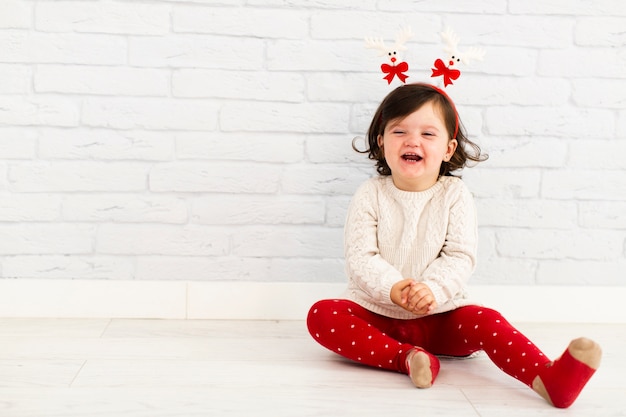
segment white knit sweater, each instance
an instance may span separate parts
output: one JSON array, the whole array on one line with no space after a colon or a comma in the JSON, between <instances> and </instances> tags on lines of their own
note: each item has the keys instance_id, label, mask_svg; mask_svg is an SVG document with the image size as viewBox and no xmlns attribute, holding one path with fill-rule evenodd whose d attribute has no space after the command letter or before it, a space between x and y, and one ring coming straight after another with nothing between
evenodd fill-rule
<instances>
[{"instance_id":1,"label":"white knit sweater","mask_svg":"<svg viewBox=\"0 0 626 417\"><path fill-rule=\"evenodd\" d=\"M471 303L467 296L465 285L475 267L477 244L477 224L475 208L471 194L460 178L445 176L440 178L434 186L422 192L406 192L396 188L390 176L379 176L369 180L360 186L351 201L345 227L345 252L348 287L343 296L371 311L391 318L408 319L419 317L394 304L390 298L390 291L394 283L405 278L412 278L429 286L435 297L438 306L433 313L441 313Z\"/></svg>"}]
</instances>

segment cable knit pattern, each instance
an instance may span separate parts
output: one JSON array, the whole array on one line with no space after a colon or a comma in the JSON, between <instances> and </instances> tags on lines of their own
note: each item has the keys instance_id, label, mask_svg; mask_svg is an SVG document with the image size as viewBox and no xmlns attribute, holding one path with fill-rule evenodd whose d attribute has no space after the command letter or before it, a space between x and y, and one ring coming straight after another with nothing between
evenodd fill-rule
<instances>
[{"instance_id":1,"label":"cable knit pattern","mask_svg":"<svg viewBox=\"0 0 626 417\"><path fill-rule=\"evenodd\" d=\"M460 179L455 177L441 177L433 187L422 192L405 192L396 188L390 176L371 178L360 186L351 202L345 226L345 251L348 288L344 296L369 310L392 318L407 319L419 317L394 304L390 298L390 290L394 283L405 278L412 278L428 285L435 297L438 306L434 313L448 311L463 305L472 304L466 294L465 283L475 268L477 244L477 224L475 208L471 193Z\"/></svg>"}]
</instances>

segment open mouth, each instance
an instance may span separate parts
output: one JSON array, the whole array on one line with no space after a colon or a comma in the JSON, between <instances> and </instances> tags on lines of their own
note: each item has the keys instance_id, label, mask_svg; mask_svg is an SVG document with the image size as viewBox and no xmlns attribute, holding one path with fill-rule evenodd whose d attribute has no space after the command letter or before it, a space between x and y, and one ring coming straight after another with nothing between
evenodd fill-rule
<instances>
[{"instance_id":1,"label":"open mouth","mask_svg":"<svg viewBox=\"0 0 626 417\"><path fill-rule=\"evenodd\" d=\"M420 155L413 153L407 153L402 155L402 159L406 161L413 162L418 162L422 160L423 159Z\"/></svg>"}]
</instances>

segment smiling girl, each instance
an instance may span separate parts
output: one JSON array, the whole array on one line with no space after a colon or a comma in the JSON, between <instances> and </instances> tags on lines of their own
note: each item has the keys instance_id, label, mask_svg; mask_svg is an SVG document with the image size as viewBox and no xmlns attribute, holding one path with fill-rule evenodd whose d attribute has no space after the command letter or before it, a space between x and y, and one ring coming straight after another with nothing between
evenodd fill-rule
<instances>
[{"instance_id":1,"label":"smiling girl","mask_svg":"<svg viewBox=\"0 0 626 417\"><path fill-rule=\"evenodd\" d=\"M345 252L348 287L342 298L319 301L311 307L307 320L308 331L318 343L338 354L368 366L397 371L408 375L417 388L432 387L440 368L439 355L463 357L482 351L502 370L530 387L554 406L564 408L570 406L599 365L601 354L599 345L585 337L573 340L560 358L552 362L529 340L494 310L474 303L468 297L466 283L475 268L477 243L477 219L472 195L459 177L453 176L471 161L478 162L486 159L477 145L469 141L462 128L454 104L443 91L431 85L419 83L404 85L392 91L381 103L368 130L368 158L375 160L379 176L366 181L356 192L349 207L345 228Z\"/></svg>"}]
</instances>

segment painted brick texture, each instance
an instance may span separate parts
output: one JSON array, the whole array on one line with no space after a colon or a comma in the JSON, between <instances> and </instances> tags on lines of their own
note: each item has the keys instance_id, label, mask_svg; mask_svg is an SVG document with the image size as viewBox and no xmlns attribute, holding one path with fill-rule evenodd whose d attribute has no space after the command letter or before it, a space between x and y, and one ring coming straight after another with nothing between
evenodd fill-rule
<instances>
[{"instance_id":1,"label":"painted brick texture","mask_svg":"<svg viewBox=\"0 0 626 417\"><path fill-rule=\"evenodd\" d=\"M172 0L5 0L0 3L0 278L163 280L343 282L342 226L351 194L376 171L366 157L351 150L352 139L364 135L377 104L390 89L379 70L381 58L364 46L364 36L382 37L391 42L402 25L410 25L414 33L404 57L411 65L409 81L429 81L431 63L444 54L439 34L448 24L460 35L463 46L480 46L488 51L484 61L467 68L449 91L472 138L490 154L490 160L462 173L477 201L480 229L479 265L472 282L487 284L564 285L626 285L626 3L620 0L482 0L478 1L270 0L228 1Z\"/></svg>"}]
</instances>

